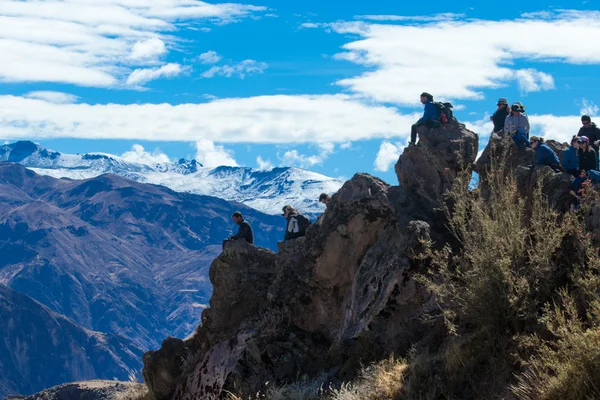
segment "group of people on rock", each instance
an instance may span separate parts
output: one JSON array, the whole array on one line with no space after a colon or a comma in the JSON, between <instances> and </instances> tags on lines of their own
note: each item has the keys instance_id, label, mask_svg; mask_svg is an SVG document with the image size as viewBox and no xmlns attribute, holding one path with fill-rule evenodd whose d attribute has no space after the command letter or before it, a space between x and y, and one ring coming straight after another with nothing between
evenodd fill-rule
<instances>
[{"instance_id":1,"label":"group of people on rock","mask_svg":"<svg viewBox=\"0 0 600 400\"><path fill-rule=\"evenodd\" d=\"M291 240L305 236L306 230L312 223L310 219L298 212L295 208L290 205L287 205L282 208L283 213L282 215L286 220L286 229L284 237L284 240ZM254 244L254 236L253 231L249 223L244 218L241 212L237 211L232 215L232 219L237 226L238 224L238 233L223 241L223 249L231 242L242 239L250 244ZM331 198L327 193L322 193L319 198L320 203L327 205Z\"/></svg>"},{"instance_id":2,"label":"group of people on rock","mask_svg":"<svg viewBox=\"0 0 600 400\"><path fill-rule=\"evenodd\" d=\"M543 137L535 136L530 137L530 122L525 110L525 106L520 102L516 102L509 106L508 98L500 98L497 103L497 109L490 118L494 125L493 133L501 137L509 135L519 149L532 148L535 152L535 165L531 166L532 171L538 165L546 165L550 167L556 172L566 172L573 175L572 188L575 193L579 193L584 182L589 179L596 183L600 183L599 149L600 145L600 128L591 119L590 115L583 115L581 119L582 125L577 135L572 138L570 147L564 152L562 162L554 150L547 145ZM419 126L438 127L441 123L438 103L434 103L432 94L425 92L420 95L421 102L424 106L424 115L412 126L409 147L414 146L416 141Z\"/></svg>"}]
</instances>

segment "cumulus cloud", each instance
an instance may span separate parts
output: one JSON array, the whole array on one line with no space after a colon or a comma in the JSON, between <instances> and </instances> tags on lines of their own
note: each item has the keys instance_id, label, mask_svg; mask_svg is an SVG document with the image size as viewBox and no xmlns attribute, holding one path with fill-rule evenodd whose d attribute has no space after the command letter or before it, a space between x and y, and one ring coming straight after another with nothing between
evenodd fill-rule
<instances>
[{"instance_id":1,"label":"cumulus cloud","mask_svg":"<svg viewBox=\"0 0 600 400\"><path fill-rule=\"evenodd\" d=\"M402 115L396 108L362 103L347 95L277 95L230 99L220 99L204 103L172 105L168 104L133 104L129 105L109 104L55 104L45 101L15 96L0 96L0 109L4 111L0 123L0 130L5 138L49 138L54 137L184 141L194 142L200 137L212 141L232 143L310 143L323 142L340 143L374 138L409 137L411 124L419 118L419 114Z\"/></svg>"},{"instance_id":2,"label":"cumulus cloud","mask_svg":"<svg viewBox=\"0 0 600 400\"><path fill-rule=\"evenodd\" d=\"M74 103L80 98L72 94L62 92L52 91L33 91L23 95L27 98L43 100L50 103L59 104L67 104Z\"/></svg>"},{"instance_id":3,"label":"cumulus cloud","mask_svg":"<svg viewBox=\"0 0 600 400\"><path fill-rule=\"evenodd\" d=\"M415 105L418 101L418 95L424 90L430 91L439 98L452 99L478 99L483 97L481 90L500 87L515 83L525 92L554 89L553 76L535 69L520 70L513 67L516 61L557 62L573 64L600 64L600 53L588 51L600 40L600 27L589 23L590 19L600 16L599 12L590 11L585 13L573 12L554 13L551 18L541 19L528 16L519 19L502 21L474 20L438 21L422 24L401 23L401 18L384 18L388 21L395 20L399 23L373 23L362 21L327 23L326 28L343 35L351 34L360 36L359 40L350 41L343 46L344 51L334 58L366 66L366 71L354 77L339 80L337 84L357 94L377 101L409 105ZM500 32L508 32L519 40L508 40ZM440 39L452 45L438 47ZM303 27L323 27L318 24L304 24Z\"/></svg>"},{"instance_id":4,"label":"cumulus cloud","mask_svg":"<svg viewBox=\"0 0 600 400\"><path fill-rule=\"evenodd\" d=\"M272 164L270 160L265 160L259 155L256 160L258 167L259 170L266 171L273 169L274 165Z\"/></svg>"},{"instance_id":5,"label":"cumulus cloud","mask_svg":"<svg viewBox=\"0 0 600 400\"><path fill-rule=\"evenodd\" d=\"M335 147L333 143L318 143L319 153L312 155L307 155L299 153L297 150L290 150L279 156L280 160L284 165L291 166L298 166L302 168L307 168L322 164L334 151Z\"/></svg>"},{"instance_id":6,"label":"cumulus cloud","mask_svg":"<svg viewBox=\"0 0 600 400\"><path fill-rule=\"evenodd\" d=\"M142 1L118 0L55 0L51 1L33 0L3 0L0 9L0 52L2 59L0 66L0 82L56 82L97 87L117 86L129 75L131 59L155 56L164 52L161 44L176 40L170 35L179 28L174 22L195 22L201 19L218 23L226 23L264 11L265 7L231 3L211 4L198 0L164 0Z\"/></svg>"},{"instance_id":7,"label":"cumulus cloud","mask_svg":"<svg viewBox=\"0 0 600 400\"><path fill-rule=\"evenodd\" d=\"M212 141L204 139L196 141L196 160L206 167L229 166L239 166L234 157L233 151L226 149L222 146L216 145Z\"/></svg>"},{"instance_id":8,"label":"cumulus cloud","mask_svg":"<svg viewBox=\"0 0 600 400\"><path fill-rule=\"evenodd\" d=\"M392 143L388 141L384 141L380 146L380 148L378 152L374 163L374 167L376 171L387 172L393 164L397 162L399 157L402 153L405 146L400 143Z\"/></svg>"},{"instance_id":9,"label":"cumulus cloud","mask_svg":"<svg viewBox=\"0 0 600 400\"><path fill-rule=\"evenodd\" d=\"M221 57L217 52L213 51L207 51L199 56L199 61L203 64L214 64L220 61Z\"/></svg>"},{"instance_id":10,"label":"cumulus cloud","mask_svg":"<svg viewBox=\"0 0 600 400\"><path fill-rule=\"evenodd\" d=\"M345 142L341 144L340 145L340 149L344 150L348 150L352 148L352 143L350 142Z\"/></svg>"},{"instance_id":11,"label":"cumulus cloud","mask_svg":"<svg viewBox=\"0 0 600 400\"><path fill-rule=\"evenodd\" d=\"M127 79L126 84L130 86L140 86L153 80L165 77L170 78L183 74L184 70L180 64L174 63L170 63L160 67L154 68L141 69L137 69L132 72Z\"/></svg>"},{"instance_id":12,"label":"cumulus cloud","mask_svg":"<svg viewBox=\"0 0 600 400\"><path fill-rule=\"evenodd\" d=\"M127 161L134 163L139 163L149 165L154 165L162 163L166 163L170 162L169 157L165 154L156 149L151 153L146 151L143 146L138 144L134 144L131 150L122 154L121 157Z\"/></svg>"},{"instance_id":13,"label":"cumulus cloud","mask_svg":"<svg viewBox=\"0 0 600 400\"><path fill-rule=\"evenodd\" d=\"M140 60L145 61L150 60L154 60L167 52L167 49L164 41L158 38L150 38L152 39L143 40L136 42L133 46L131 53L130 58L134 60Z\"/></svg>"},{"instance_id":14,"label":"cumulus cloud","mask_svg":"<svg viewBox=\"0 0 600 400\"><path fill-rule=\"evenodd\" d=\"M582 99L582 102L580 112L583 115L595 116L598 115L598 111L600 111L599 107L593 102L586 99Z\"/></svg>"},{"instance_id":15,"label":"cumulus cloud","mask_svg":"<svg viewBox=\"0 0 600 400\"><path fill-rule=\"evenodd\" d=\"M268 66L266 63L253 60L245 60L237 64L230 65L214 66L200 75L205 78L212 78L216 76L221 76L228 77L237 76L242 79L244 79L246 75L263 73Z\"/></svg>"}]
</instances>

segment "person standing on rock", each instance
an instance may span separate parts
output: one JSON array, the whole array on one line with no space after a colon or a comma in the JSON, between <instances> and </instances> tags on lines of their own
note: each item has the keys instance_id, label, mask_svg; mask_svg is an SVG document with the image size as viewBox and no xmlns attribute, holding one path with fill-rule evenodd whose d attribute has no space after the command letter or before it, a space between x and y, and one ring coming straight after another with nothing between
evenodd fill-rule
<instances>
[{"instance_id":1,"label":"person standing on rock","mask_svg":"<svg viewBox=\"0 0 600 400\"><path fill-rule=\"evenodd\" d=\"M290 240L305 236L306 230L308 226L310 226L311 222L310 220L298 212L295 208L290 205L283 206L283 215L287 222L286 226L286 230L284 240Z\"/></svg>"},{"instance_id":2,"label":"person standing on rock","mask_svg":"<svg viewBox=\"0 0 600 400\"><path fill-rule=\"evenodd\" d=\"M504 130L506 118L511 112L509 106L507 98L500 98L497 103L497 109L494 114L489 119L493 121L494 127L493 132L503 138L505 132Z\"/></svg>"},{"instance_id":3,"label":"person standing on rock","mask_svg":"<svg viewBox=\"0 0 600 400\"><path fill-rule=\"evenodd\" d=\"M581 118L582 126L579 131L578 136L585 136L589 139L590 143L594 150L596 154L597 160L596 170L600 169L598 168L598 162L600 139L600 129L595 123L591 121L591 117L588 115L583 115Z\"/></svg>"},{"instance_id":4,"label":"person standing on rock","mask_svg":"<svg viewBox=\"0 0 600 400\"><path fill-rule=\"evenodd\" d=\"M512 135L512 138L516 145L520 148L530 147L529 134L530 130L530 126L528 118L524 113L524 107L520 102L516 102L511 107L511 113L506 117L505 122L504 131Z\"/></svg>"},{"instance_id":5,"label":"person standing on rock","mask_svg":"<svg viewBox=\"0 0 600 400\"><path fill-rule=\"evenodd\" d=\"M433 96L427 92L423 92L420 97L421 104L424 104L424 113L423 117L416 122L411 128L411 141L409 142L409 146L414 146L416 142L417 136L417 131L419 126L427 126L430 128L440 125L439 119L440 117L439 112L433 101Z\"/></svg>"},{"instance_id":6,"label":"person standing on rock","mask_svg":"<svg viewBox=\"0 0 600 400\"><path fill-rule=\"evenodd\" d=\"M243 239L249 244L254 245L254 238L253 231L249 223L244 220L242 213L238 211L233 214L232 217L233 221L238 225L238 230L237 234L224 241L223 242L223 250L228 243L238 240Z\"/></svg>"},{"instance_id":7,"label":"person standing on rock","mask_svg":"<svg viewBox=\"0 0 600 400\"><path fill-rule=\"evenodd\" d=\"M531 139L531 148L535 151L536 155L535 165L545 165L549 166L556 172L561 172L562 168L560 164L560 161L556 153L545 143L545 139L543 137L533 136Z\"/></svg>"},{"instance_id":8,"label":"person standing on rock","mask_svg":"<svg viewBox=\"0 0 600 400\"><path fill-rule=\"evenodd\" d=\"M567 172L575 177L579 177L579 158L577 153L579 146L578 142L579 138L578 136L573 136L570 147L563 153L563 161L562 165L566 172Z\"/></svg>"}]
</instances>

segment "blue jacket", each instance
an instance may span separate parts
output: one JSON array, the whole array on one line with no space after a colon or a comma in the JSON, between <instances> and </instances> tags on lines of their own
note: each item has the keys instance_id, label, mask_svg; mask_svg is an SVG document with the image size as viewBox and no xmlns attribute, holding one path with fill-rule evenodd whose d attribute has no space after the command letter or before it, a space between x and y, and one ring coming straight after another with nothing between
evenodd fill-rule
<instances>
[{"instance_id":1,"label":"blue jacket","mask_svg":"<svg viewBox=\"0 0 600 400\"><path fill-rule=\"evenodd\" d=\"M575 147L571 146L564 152L563 157L563 165L564 169L568 171L571 170L578 170L579 166L579 158L577 154L577 150Z\"/></svg>"},{"instance_id":2,"label":"blue jacket","mask_svg":"<svg viewBox=\"0 0 600 400\"><path fill-rule=\"evenodd\" d=\"M535 161L537 165L549 165L556 164L560 165L560 161L558 157L554 151L548 146L544 143L539 143L535 150L536 156L536 161Z\"/></svg>"},{"instance_id":3,"label":"blue jacket","mask_svg":"<svg viewBox=\"0 0 600 400\"><path fill-rule=\"evenodd\" d=\"M438 121L440 116L436 106L435 105L432 101L429 101L425 103L424 114L422 118L417 121L417 124L424 123L428 121Z\"/></svg>"}]
</instances>

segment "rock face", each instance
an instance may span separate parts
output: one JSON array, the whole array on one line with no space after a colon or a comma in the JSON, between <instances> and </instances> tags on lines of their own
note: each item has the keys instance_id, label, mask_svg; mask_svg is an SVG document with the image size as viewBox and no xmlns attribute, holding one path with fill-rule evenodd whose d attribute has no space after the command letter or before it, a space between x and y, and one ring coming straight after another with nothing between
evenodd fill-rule
<instances>
[{"instance_id":1,"label":"rock face","mask_svg":"<svg viewBox=\"0 0 600 400\"><path fill-rule=\"evenodd\" d=\"M30 396L13 396L7 397L7 400L118 400L133 399L140 398L135 395L143 394L146 390L141 384L110 381L104 381L96 380L92 381L78 382L60 385L43 391Z\"/></svg>"},{"instance_id":2,"label":"rock face","mask_svg":"<svg viewBox=\"0 0 600 400\"><path fill-rule=\"evenodd\" d=\"M204 323L190 340L176 342L172 338L159 350L145 354L144 376L154 399L219 399L224 389L248 395L256 393L267 382L290 382L303 375L325 374L327 379L337 379L349 370L358 366L358 360L347 355L358 348L392 350L401 356L426 332L422 316L437 312L435 300L412 276L421 265L423 250L443 234L437 230L436 216L427 206L438 203L445 190L451 187L459 173L469 171L477 153L478 136L457 123L443 128L422 131L419 145L404 152L396 167L401 187L392 187L380 180L365 174L357 174L333 196L324 214L307 231L306 237L281 243L277 254L250 246L231 246L212 263L210 275L214 288L210 306L203 314ZM194 354L195 363L186 363L185 352ZM376 357L378 352L372 351L366 357Z\"/></svg>"}]
</instances>

